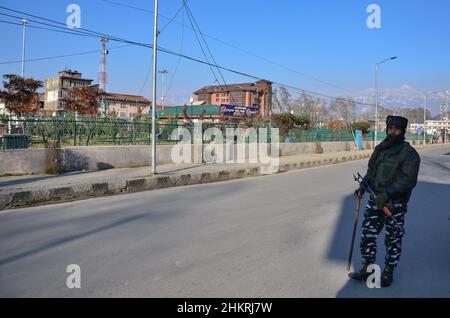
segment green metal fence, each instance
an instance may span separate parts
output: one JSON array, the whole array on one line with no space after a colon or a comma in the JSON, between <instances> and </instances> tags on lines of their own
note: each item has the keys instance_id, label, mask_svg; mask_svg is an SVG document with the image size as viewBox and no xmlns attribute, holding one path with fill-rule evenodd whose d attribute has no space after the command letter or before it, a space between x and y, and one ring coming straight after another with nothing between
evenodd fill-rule
<instances>
[{"instance_id":1,"label":"green metal fence","mask_svg":"<svg viewBox=\"0 0 450 318\"><path fill-rule=\"evenodd\" d=\"M151 144L152 140L151 136L152 130L151 118L146 117L144 118L130 120L111 117L104 118L98 117L83 117L79 116L55 117L34 117L12 118L4 116L0 118L0 135L29 135L28 144L18 148L41 148L46 147L51 143L64 147L69 146L121 145L147 145ZM172 140L172 132L177 128L187 128L193 137L195 123L191 122L187 123L180 123L175 120L158 120L156 126L156 131L157 143L162 144L172 144L177 142L177 140ZM203 123L202 128L203 133L209 128L218 128L222 133L225 139L227 128L236 128L242 126L236 123ZM270 142L270 133L267 141Z\"/></svg>"},{"instance_id":2,"label":"green metal fence","mask_svg":"<svg viewBox=\"0 0 450 318\"><path fill-rule=\"evenodd\" d=\"M151 118L147 117L129 120L112 117L103 118L99 117L77 117L73 116L59 117L34 117L12 118L4 116L0 118L0 135L5 136L0 139L0 149L27 148L39 148L46 147L52 142L62 147L67 146L120 145L151 145ZM350 130L317 129L293 129L279 138L280 142L354 141L354 137ZM157 137L157 142L161 144L175 143L171 136L174 129L183 127L188 129L193 137L194 123L182 123L175 120L163 121L159 120L156 127ZM231 123L203 123L202 128L203 132L212 127L219 128L225 140L226 128L247 128L243 124ZM422 140L422 135L407 134L407 140ZM364 135L364 140L373 140L373 132ZM385 139L385 132L378 132L378 140ZM268 128L271 126L261 126L256 128ZM269 129L268 142L271 142Z\"/></svg>"},{"instance_id":3,"label":"green metal fence","mask_svg":"<svg viewBox=\"0 0 450 318\"><path fill-rule=\"evenodd\" d=\"M0 149L4 150L17 149L25 149L29 147L31 136L24 134L7 134L9 135L4 135L0 137Z\"/></svg>"},{"instance_id":4,"label":"green metal fence","mask_svg":"<svg viewBox=\"0 0 450 318\"><path fill-rule=\"evenodd\" d=\"M307 130L301 129L292 129L285 138L289 140L289 142L318 142L323 141L321 142L330 141L353 141L353 133L349 130L343 130L321 129L311 129Z\"/></svg>"},{"instance_id":5,"label":"green metal fence","mask_svg":"<svg viewBox=\"0 0 450 318\"><path fill-rule=\"evenodd\" d=\"M311 129L307 130L293 129L288 134L288 135L284 138L290 142L316 142L339 141L354 141L354 136L351 130L343 130L321 129ZM406 140L412 141L415 140L422 140L424 135L407 133L405 136ZM363 135L363 139L366 141L370 141L374 140L374 132L369 132ZM377 139L380 141L386 138L386 132L377 132Z\"/></svg>"},{"instance_id":6,"label":"green metal fence","mask_svg":"<svg viewBox=\"0 0 450 318\"><path fill-rule=\"evenodd\" d=\"M31 136L29 143L31 147L43 147L53 142L61 146L78 146L101 145L126 145L151 144L151 122L147 119L142 119L126 120L118 118L78 117L29 117L14 119L4 117L1 121L3 131L9 131L9 134L25 134ZM165 131L174 129L164 124L158 124L157 131L161 137L166 136ZM164 142L164 139L158 139L158 142Z\"/></svg>"},{"instance_id":7,"label":"green metal fence","mask_svg":"<svg viewBox=\"0 0 450 318\"><path fill-rule=\"evenodd\" d=\"M419 140L423 140L423 135L421 134L406 133L405 137L407 141ZM386 138L386 132L384 131L382 131L377 133L377 139L380 141ZM374 140L374 132L368 132L365 136L364 140ZM428 137L427 135L427 140L428 140L433 136Z\"/></svg>"}]
</instances>

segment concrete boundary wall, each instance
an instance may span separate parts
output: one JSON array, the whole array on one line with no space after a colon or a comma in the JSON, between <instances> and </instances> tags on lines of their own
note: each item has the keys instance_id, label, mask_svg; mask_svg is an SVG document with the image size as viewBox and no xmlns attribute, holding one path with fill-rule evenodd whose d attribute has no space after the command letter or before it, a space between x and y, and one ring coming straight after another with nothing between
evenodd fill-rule
<instances>
[{"instance_id":1,"label":"concrete boundary wall","mask_svg":"<svg viewBox=\"0 0 450 318\"><path fill-rule=\"evenodd\" d=\"M90 146L88 147L70 147L61 149L61 167L63 172L82 171L91 171L115 168L123 168L147 166L151 164L151 146ZM46 169L46 165L47 149L21 149L19 150L10 150L0 151L0 175L37 174L45 173ZM355 150L355 146L353 142L307 142L303 143L280 143L279 152L280 157L285 156L313 153L323 153L343 151L351 151ZM157 164L164 164L173 163L171 156L173 145L159 145L157 152ZM224 161L233 160L236 162L237 156L237 145L234 145L233 151L231 151L230 146L222 144L217 146L222 148ZM210 146L203 144L203 146L194 148L191 144L191 159L193 163L202 163L204 159L200 150ZM245 160L249 160L249 145L247 144L245 148ZM270 156L271 150L270 143L268 144L265 152ZM365 141L365 149L371 149L371 143ZM229 154L233 152L233 157ZM256 160L252 155L251 157Z\"/></svg>"}]
</instances>

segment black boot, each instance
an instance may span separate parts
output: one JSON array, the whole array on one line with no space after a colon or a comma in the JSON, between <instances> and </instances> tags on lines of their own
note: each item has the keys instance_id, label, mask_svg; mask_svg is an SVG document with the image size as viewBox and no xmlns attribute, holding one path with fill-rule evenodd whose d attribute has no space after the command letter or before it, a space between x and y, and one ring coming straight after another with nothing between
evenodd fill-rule
<instances>
[{"instance_id":1,"label":"black boot","mask_svg":"<svg viewBox=\"0 0 450 318\"><path fill-rule=\"evenodd\" d=\"M392 284L393 280L393 276L394 268L388 265L384 268L381 278L381 287L388 287Z\"/></svg>"},{"instance_id":2,"label":"black boot","mask_svg":"<svg viewBox=\"0 0 450 318\"><path fill-rule=\"evenodd\" d=\"M371 272L367 272L367 269L369 265L363 265L362 269L361 269L358 271L349 273L348 275L350 279L361 281L366 281L368 277L372 274Z\"/></svg>"}]
</instances>

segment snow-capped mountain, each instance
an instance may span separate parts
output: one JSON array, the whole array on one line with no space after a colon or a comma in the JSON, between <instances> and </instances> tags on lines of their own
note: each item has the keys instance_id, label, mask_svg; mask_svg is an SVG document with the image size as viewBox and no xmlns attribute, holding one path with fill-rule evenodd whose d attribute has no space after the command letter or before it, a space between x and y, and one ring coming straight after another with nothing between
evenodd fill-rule
<instances>
[{"instance_id":1,"label":"snow-capped mountain","mask_svg":"<svg viewBox=\"0 0 450 318\"><path fill-rule=\"evenodd\" d=\"M392 88L380 89L379 94L379 104L386 108L392 109L401 108L414 108L418 107L422 108L424 105L424 93L409 85L404 84L399 88ZM445 91L441 91L428 97L428 107L433 115L438 115L440 112L440 107L443 99L445 103ZM375 96L375 92L374 88L370 88L361 92L355 99L358 102L374 104ZM367 106L362 109L363 112L365 108L370 108Z\"/></svg>"}]
</instances>

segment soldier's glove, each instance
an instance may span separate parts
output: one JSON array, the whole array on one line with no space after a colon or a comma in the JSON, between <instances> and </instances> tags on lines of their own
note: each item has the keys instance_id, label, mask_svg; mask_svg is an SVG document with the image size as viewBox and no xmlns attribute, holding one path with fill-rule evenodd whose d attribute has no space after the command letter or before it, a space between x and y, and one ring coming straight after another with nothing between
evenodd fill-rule
<instances>
[{"instance_id":1,"label":"soldier's glove","mask_svg":"<svg viewBox=\"0 0 450 318\"><path fill-rule=\"evenodd\" d=\"M389 198L387 194L386 193L382 193L378 195L375 201L376 207L381 210L386 206L389 200Z\"/></svg>"},{"instance_id":2,"label":"soldier's glove","mask_svg":"<svg viewBox=\"0 0 450 318\"><path fill-rule=\"evenodd\" d=\"M357 198L355 199L362 198L365 192L364 188L360 187L360 188L354 191L354 197Z\"/></svg>"}]
</instances>

